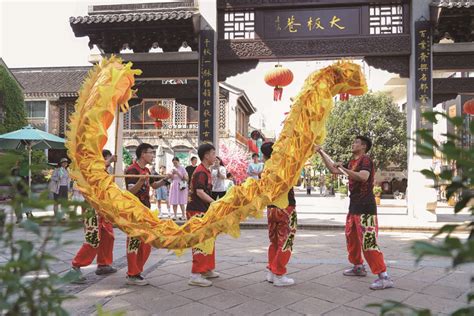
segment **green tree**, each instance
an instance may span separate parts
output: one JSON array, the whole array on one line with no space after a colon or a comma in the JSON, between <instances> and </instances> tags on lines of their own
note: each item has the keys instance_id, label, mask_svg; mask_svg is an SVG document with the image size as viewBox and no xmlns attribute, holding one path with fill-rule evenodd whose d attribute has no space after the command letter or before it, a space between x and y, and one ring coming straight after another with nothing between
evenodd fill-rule
<instances>
[{"instance_id":1,"label":"green tree","mask_svg":"<svg viewBox=\"0 0 474 316\"><path fill-rule=\"evenodd\" d=\"M26 114L24 106L24 100L22 91L15 79L10 74L7 69L0 64L0 111L3 111L3 122L0 120L0 134L1 134L19 129L27 124Z\"/></svg>"},{"instance_id":2,"label":"green tree","mask_svg":"<svg viewBox=\"0 0 474 316\"><path fill-rule=\"evenodd\" d=\"M399 111L398 107L394 103L390 96L384 93L369 93L359 97L353 97L346 101L337 102L327 123L327 128L328 136L324 145L325 149L335 160L344 162L349 160L351 156L351 145L355 136L362 135L370 137L373 141L373 145L370 154L377 168L383 168L388 166L392 162L398 164L401 168L406 168L407 164L407 144L406 121L405 113Z\"/></svg>"}]
</instances>

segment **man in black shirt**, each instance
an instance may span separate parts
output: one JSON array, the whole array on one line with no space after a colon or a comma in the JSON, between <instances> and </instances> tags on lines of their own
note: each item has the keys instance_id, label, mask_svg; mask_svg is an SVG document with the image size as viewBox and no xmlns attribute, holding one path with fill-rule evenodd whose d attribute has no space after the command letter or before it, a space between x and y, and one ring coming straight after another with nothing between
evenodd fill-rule
<instances>
[{"instance_id":1,"label":"man in black shirt","mask_svg":"<svg viewBox=\"0 0 474 316\"><path fill-rule=\"evenodd\" d=\"M191 183L191 179L193 174L197 167L197 157L193 156L191 159L191 165L187 166L185 169L188 174L188 187L189 187Z\"/></svg>"},{"instance_id":2,"label":"man in black shirt","mask_svg":"<svg viewBox=\"0 0 474 316\"><path fill-rule=\"evenodd\" d=\"M364 136L357 136L352 145L352 159L346 164L334 163L330 157L323 153L319 146L315 146L315 151L319 153L330 172L334 174L342 174L342 170L349 176L350 205L345 228L347 247L349 254L349 260L354 266L342 273L346 276L366 276L367 273L363 264L362 252L372 272L379 277L371 284L370 288L374 290L381 290L387 288L393 287L393 282L389 277L387 273L383 255L377 243L378 226L377 219L377 212L373 188L375 174L374 165L367 153L372 148L372 143L370 139Z\"/></svg>"}]
</instances>

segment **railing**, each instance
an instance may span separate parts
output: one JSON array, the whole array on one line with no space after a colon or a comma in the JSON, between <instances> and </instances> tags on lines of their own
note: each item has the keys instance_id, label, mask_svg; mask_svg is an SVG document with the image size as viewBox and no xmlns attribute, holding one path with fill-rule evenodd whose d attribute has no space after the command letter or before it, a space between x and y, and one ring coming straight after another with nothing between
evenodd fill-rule
<instances>
[{"instance_id":1,"label":"railing","mask_svg":"<svg viewBox=\"0 0 474 316\"><path fill-rule=\"evenodd\" d=\"M134 129L136 130L128 129L123 131L124 138L131 138L135 137L144 138L169 138L167 139L176 138L198 138L198 128L192 128L191 129L185 128L170 128L172 129L164 128L161 129ZM230 134L228 130L219 130L219 134L218 134L220 138L228 138Z\"/></svg>"}]
</instances>

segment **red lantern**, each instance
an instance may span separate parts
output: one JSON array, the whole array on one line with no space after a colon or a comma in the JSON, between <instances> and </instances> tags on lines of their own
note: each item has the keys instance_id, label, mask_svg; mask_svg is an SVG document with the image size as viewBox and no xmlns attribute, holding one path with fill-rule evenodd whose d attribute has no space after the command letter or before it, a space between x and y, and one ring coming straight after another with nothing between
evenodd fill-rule
<instances>
[{"instance_id":1,"label":"red lantern","mask_svg":"<svg viewBox=\"0 0 474 316\"><path fill-rule=\"evenodd\" d=\"M169 110L165 107L157 103L148 109L148 115L155 120L154 124L156 128L162 128L163 124L162 120L165 120L169 118L170 114Z\"/></svg>"},{"instance_id":2,"label":"red lantern","mask_svg":"<svg viewBox=\"0 0 474 316\"><path fill-rule=\"evenodd\" d=\"M289 85L293 80L293 73L289 69L277 64L274 69L266 73L264 79L267 84L274 87L274 101L278 101L281 100L283 89L283 87Z\"/></svg>"},{"instance_id":3,"label":"red lantern","mask_svg":"<svg viewBox=\"0 0 474 316\"><path fill-rule=\"evenodd\" d=\"M340 101L348 101L349 99L349 93L341 93L340 95L339 93Z\"/></svg>"},{"instance_id":4,"label":"red lantern","mask_svg":"<svg viewBox=\"0 0 474 316\"><path fill-rule=\"evenodd\" d=\"M158 128L162 128L163 126L163 122L160 120L156 120L154 123L155 127Z\"/></svg>"},{"instance_id":5,"label":"red lantern","mask_svg":"<svg viewBox=\"0 0 474 316\"><path fill-rule=\"evenodd\" d=\"M154 105L148 109L148 115L152 118L158 120L165 120L169 118L170 117L170 113L168 109L162 105L156 104Z\"/></svg>"},{"instance_id":6,"label":"red lantern","mask_svg":"<svg viewBox=\"0 0 474 316\"><path fill-rule=\"evenodd\" d=\"M464 113L471 115L474 115L474 98L465 102L463 106Z\"/></svg>"}]
</instances>

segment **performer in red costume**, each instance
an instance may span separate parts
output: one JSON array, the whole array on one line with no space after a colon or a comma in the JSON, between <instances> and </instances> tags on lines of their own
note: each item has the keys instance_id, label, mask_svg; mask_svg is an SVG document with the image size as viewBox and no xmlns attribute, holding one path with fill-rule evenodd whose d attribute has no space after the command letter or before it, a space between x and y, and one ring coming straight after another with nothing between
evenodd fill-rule
<instances>
[{"instance_id":1,"label":"performer in red costume","mask_svg":"<svg viewBox=\"0 0 474 316\"><path fill-rule=\"evenodd\" d=\"M314 149L320 154L325 164L333 174L342 174L343 170L349 178L350 204L346 222L346 226L345 230L349 261L353 264L353 268L347 269L342 273L346 276L360 276L362 277L367 275L363 262L362 254L363 254L372 272L379 276L369 287L374 290L380 290L393 287L393 282L387 274L383 254L380 249L377 242L378 233L377 210L373 188L375 175L374 164L367 154L372 146L372 141L368 138L364 136L357 136L354 140L352 146L352 158L348 164L334 163L331 158L324 153L318 145Z\"/></svg>"},{"instance_id":2,"label":"performer in red costume","mask_svg":"<svg viewBox=\"0 0 474 316\"><path fill-rule=\"evenodd\" d=\"M216 154L214 146L208 143L204 143L198 147L198 153L201 163L195 170L192 176L186 212L188 220L194 216L204 216L209 207L210 203L214 202L211 196L212 186L212 179L209 169L214 163L216 159ZM191 278L188 283L190 285L206 287L213 285L209 279L219 277L219 274L214 271L215 267L215 248L211 254L206 254L201 250L197 248L192 248L192 257L193 257Z\"/></svg>"},{"instance_id":3,"label":"performer in red costume","mask_svg":"<svg viewBox=\"0 0 474 316\"><path fill-rule=\"evenodd\" d=\"M82 274L80 268L91 264L97 256L97 268L95 273L98 275L103 275L117 272L117 269L111 266L113 259L114 236L113 225L104 218L96 213L94 209L85 209L84 220L85 241L77 253L72 262L72 269L80 274L78 277L73 283L81 284L86 282L86 278ZM116 156L111 154L111 152L107 150L103 150L102 154L105 161L105 169L108 170L113 162L116 162Z\"/></svg>"},{"instance_id":4,"label":"performer in red costume","mask_svg":"<svg viewBox=\"0 0 474 316\"><path fill-rule=\"evenodd\" d=\"M288 206L284 208L280 208L274 205L269 205L267 208L268 227L270 243L268 250L267 281L271 283L275 286L288 286L294 284L294 280L286 276L287 271L286 266L291 256L293 244L297 226L296 202L293 187L288 193ZM261 150L264 161L270 160L273 150L273 142L262 143Z\"/></svg>"},{"instance_id":5,"label":"performer in red costume","mask_svg":"<svg viewBox=\"0 0 474 316\"><path fill-rule=\"evenodd\" d=\"M151 207L150 198L150 187L156 189L161 186L167 184L166 178L157 182L155 178L148 177L152 172L146 167L147 163L151 165L155 154L153 146L147 143L141 143L136 150L137 159L132 165L128 167L125 173L129 175L144 175L147 177L127 177L125 182L128 190L136 196L140 200L142 204L149 208ZM144 286L148 284L148 281L142 277L143 268L151 252L151 246L138 238L132 237L127 237L127 259L128 265L127 280L127 284Z\"/></svg>"}]
</instances>

